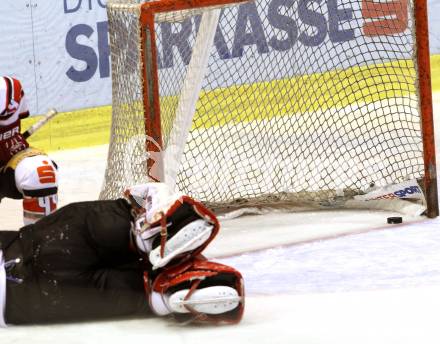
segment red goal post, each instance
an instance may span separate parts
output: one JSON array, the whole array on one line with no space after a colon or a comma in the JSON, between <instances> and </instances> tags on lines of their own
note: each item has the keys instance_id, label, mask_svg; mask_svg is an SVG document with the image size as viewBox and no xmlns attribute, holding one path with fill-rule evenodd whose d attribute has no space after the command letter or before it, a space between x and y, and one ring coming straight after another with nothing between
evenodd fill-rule
<instances>
[{"instance_id":1,"label":"red goal post","mask_svg":"<svg viewBox=\"0 0 440 344\"><path fill-rule=\"evenodd\" d=\"M254 2L215 0L156 1L140 3L135 0L108 0L113 80L113 122L106 177L101 198L117 198L124 185L153 180L165 181L215 208L232 208L242 206L315 204L334 207L345 206L353 196L366 193L370 185L383 186L411 179L418 180L424 190L428 217L438 217L436 170L426 0L396 0L380 3L369 0L352 0L343 3L336 0L313 1L309 0L258 0ZM202 22L214 8L223 19L216 18ZM168 44L163 37L184 37L185 44L174 41ZM209 36L197 47L200 31ZM366 34L367 22L374 30ZM324 18L327 32L322 31ZM257 15L265 17L258 23ZM236 22L234 28L227 20ZM240 26L239 19L247 21ZM343 42L344 35L351 38Z\"/></svg>"},{"instance_id":2,"label":"red goal post","mask_svg":"<svg viewBox=\"0 0 440 344\"><path fill-rule=\"evenodd\" d=\"M436 168L435 139L434 130L432 95L430 59L428 24L428 19L427 0L419 0L415 2L415 22L416 30L418 77L420 96L420 107L423 137L424 163L424 181L425 195L427 203L427 216L433 218L439 216L437 179Z\"/></svg>"}]
</instances>

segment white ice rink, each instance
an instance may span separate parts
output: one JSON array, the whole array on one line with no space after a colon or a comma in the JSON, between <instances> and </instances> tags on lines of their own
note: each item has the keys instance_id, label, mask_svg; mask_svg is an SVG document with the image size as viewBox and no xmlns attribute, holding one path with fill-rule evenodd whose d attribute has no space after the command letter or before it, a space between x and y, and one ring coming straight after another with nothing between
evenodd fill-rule
<instances>
[{"instance_id":1,"label":"white ice rink","mask_svg":"<svg viewBox=\"0 0 440 344\"><path fill-rule=\"evenodd\" d=\"M269 214L261 216L250 216L222 222L223 230L207 252L207 256L235 267L243 273L247 292L245 315L242 322L236 326L182 327L170 321L156 318L123 320L49 326L17 326L0 331L0 344L75 343L171 343L206 344L222 343L363 344L436 344L440 343L440 328L437 317L440 312L440 219L413 218L405 216L403 225L386 225L386 218L396 213L372 211L339 211L335 212L310 212L298 214ZM85 149L54 153L50 155L60 164L60 205L75 201L97 199L105 167L106 147L93 147ZM21 225L20 201L3 200L0 206L1 229L18 229ZM436 122L440 124L440 105L435 103ZM437 147L440 147L440 135L437 133Z\"/></svg>"}]
</instances>

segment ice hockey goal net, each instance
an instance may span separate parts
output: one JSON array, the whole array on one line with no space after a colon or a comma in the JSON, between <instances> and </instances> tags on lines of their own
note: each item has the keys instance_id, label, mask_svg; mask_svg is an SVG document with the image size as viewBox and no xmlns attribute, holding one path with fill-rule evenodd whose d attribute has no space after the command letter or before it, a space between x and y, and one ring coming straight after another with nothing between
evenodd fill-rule
<instances>
[{"instance_id":1,"label":"ice hockey goal net","mask_svg":"<svg viewBox=\"0 0 440 344\"><path fill-rule=\"evenodd\" d=\"M126 185L155 180L163 180L215 208L249 205L308 204L341 206L354 195L364 193L371 185L382 186L414 179L421 181L428 204L428 215L432 217L438 214L426 12L426 1L414 0L373 1L368 0L262 0L247 2L232 0L169 0L146 2L131 0L109 0L107 6L112 59L113 115L107 168L101 198L118 198Z\"/></svg>"}]
</instances>

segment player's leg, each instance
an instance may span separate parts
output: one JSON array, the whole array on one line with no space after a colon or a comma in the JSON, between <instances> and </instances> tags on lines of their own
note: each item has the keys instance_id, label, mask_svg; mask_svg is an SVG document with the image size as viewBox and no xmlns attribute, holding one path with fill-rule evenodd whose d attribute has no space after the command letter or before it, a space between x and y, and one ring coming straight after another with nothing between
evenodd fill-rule
<instances>
[{"instance_id":1,"label":"player's leg","mask_svg":"<svg viewBox=\"0 0 440 344\"><path fill-rule=\"evenodd\" d=\"M51 159L42 152L32 148L28 148L14 155L4 167L0 171L0 201L2 198L23 199L23 220L25 225L36 222L39 219L55 211L57 207L57 201L58 181L57 168Z\"/></svg>"},{"instance_id":2,"label":"player's leg","mask_svg":"<svg viewBox=\"0 0 440 344\"><path fill-rule=\"evenodd\" d=\"M153 311L159 316L172 315L180 322L194 322L235 323L241 320L244 308L244 287L241 275L237 270L225 265L208 261L201 256L197 256L183 263L162 271L153 281L148 291L150 305Z\"/></svg>"},{"instance_id":3,"label":"player's leg","mask_svg":"<svg viewBox=\"0 0 440 344\"><path fill-rule=\"evenodd\" d=\"M23 219L25 225L34 223L43 217L52 213L56 210L58 201L58 176L57 167L53 161L46 155L37 155L23 158L14 166L15 176L15 183L17 190L23 195Z\"/></svg>"}]
</instances>

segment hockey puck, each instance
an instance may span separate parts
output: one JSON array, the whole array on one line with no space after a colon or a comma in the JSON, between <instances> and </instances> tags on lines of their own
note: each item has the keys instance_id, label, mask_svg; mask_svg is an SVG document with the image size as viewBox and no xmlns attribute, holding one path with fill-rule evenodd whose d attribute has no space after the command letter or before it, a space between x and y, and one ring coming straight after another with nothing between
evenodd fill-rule
<instances>
[{"instance_id":1,"label":"hockey puck","mask_svg":"<svg viewBox=\"0 0 440 344\"><path fill-rule=\"evenodd\" d=\"M388 217L387 219L387 223L390 224L397 224L402 223L402 217Z\"/></svg>"}]
</instances>

